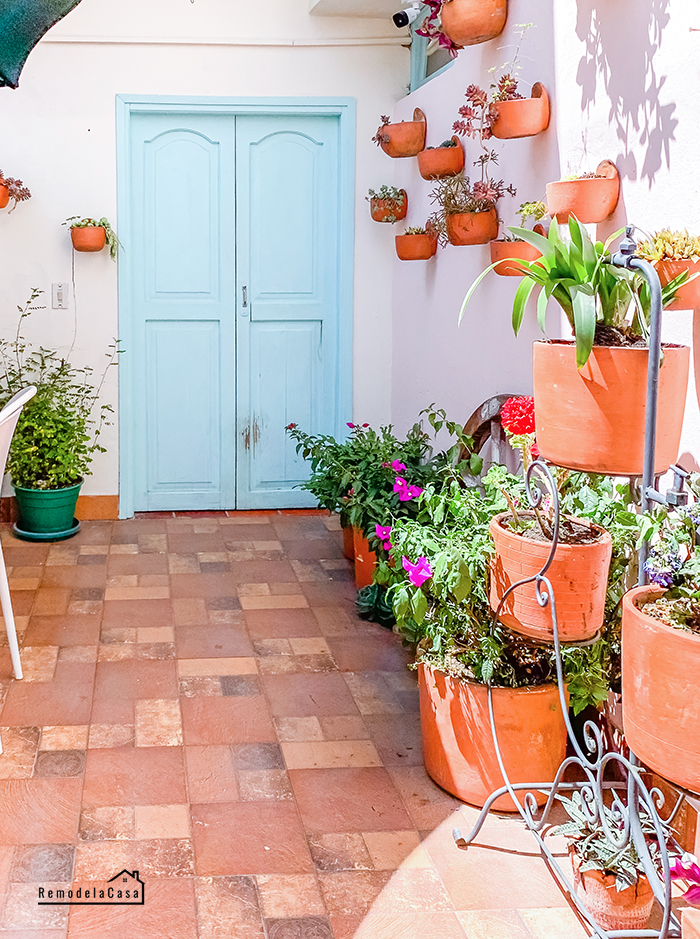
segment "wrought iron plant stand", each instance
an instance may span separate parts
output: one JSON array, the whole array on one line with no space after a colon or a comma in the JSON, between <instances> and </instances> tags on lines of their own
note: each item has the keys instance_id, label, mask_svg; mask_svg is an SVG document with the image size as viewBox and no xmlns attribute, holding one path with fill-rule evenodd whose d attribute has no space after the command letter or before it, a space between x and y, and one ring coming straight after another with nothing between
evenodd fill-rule
<instances>
[{"instance_id":1,"label":"wrought iron plant stand","mask_svg":"<svg viewBox=\"0 0 700 939\"><path fill-rule=\"evenodd\" d=\"M457 846L466 850L478 834L495 800L508 794L537 843L547 865L593 935L605 939L644 937L651 939L675 939L681 935L680 922L672 910L670 869L667 836L686 796L682 793L675 805L661 817L665 799L660 789L648 786L643 779L644 770L631 752L629 757L606 748L602 730L592 721L585 722L583 730L584 749L575 735L569 719L556 610L556 599L547 572L557 552L560 520L558 492L549 467L540 460L533 461L526 474L527 495L532 508L539 508L546 489L553 503L554 523L552 546L546 562L538 573L508 587L493 618L496 622L506 600L518 587L534 582L539 605L550 609L560 702L573 755L563 761L553 781L538 783L510 783L500 750L494 716L492 686L488 686L489 713L494 747L505 785L492 793L484 805L471 832L464 837L458 828L453 833ZM607 931L598 925L544 837L559 793L570 794L577 789L581 796L582 809L593 826L600 826L611 846L621 850L632 841L661 912L661 922L658 928ZM661 288L654 266L636 256L632 225L612 260L614 265L640 271L649 284L651 299L651 320L646 413L644 464L640 501L643 512L656 503L680 506L688 501L683 488L685 471L674 466L674 486L663 495L657 490L654 472L658 382L661 348ZM647 826L652 823L658 850L654 860L643 827L642 818ZM648 550L646 544L640 549L639 585L646 584L644 566ZM540 808L534 794L538 791L547 794L547 802ZM580 776L580 781L567 781Z\"/></svg>"}]
</instances>

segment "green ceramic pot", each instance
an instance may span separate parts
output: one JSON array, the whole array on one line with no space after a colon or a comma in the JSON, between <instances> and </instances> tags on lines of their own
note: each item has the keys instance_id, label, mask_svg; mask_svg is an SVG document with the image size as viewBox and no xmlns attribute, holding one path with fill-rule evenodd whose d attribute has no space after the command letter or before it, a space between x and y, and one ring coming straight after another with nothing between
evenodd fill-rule
<instances>
[{"instance_id":1,"label":"green ceramic pot","mask_svg":"<svg viewBox=\"0 0 700 939\"><path fill-rule=\"evenodd\" d=\"M45 490L14 487L19 509L19 520L15 528L17 534L29 540L57 540L68 537L79 530L79 524L75 518L75 508L83 479L74 485L59 489Z\"/></svg>"}]
</instances>

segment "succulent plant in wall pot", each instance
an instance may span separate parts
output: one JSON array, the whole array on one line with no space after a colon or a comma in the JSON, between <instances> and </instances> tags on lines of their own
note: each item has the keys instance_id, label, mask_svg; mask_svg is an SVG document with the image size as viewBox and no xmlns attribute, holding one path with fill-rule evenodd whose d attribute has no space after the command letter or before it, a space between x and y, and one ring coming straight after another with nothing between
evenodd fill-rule
<instances>
[{"instance_id":1,"label":"succulent plant in wall pot","mask_svg":"<svg viewBox=\"0 0 700 939\"><path fill-rule=\"evenodd\" d=\"M14 211L18 202L28 200L31 196L30 190L26 187L21 179L16 179L5 175L0 168L0 208L5 208L11 200L13 204L8 214Z\"/></svg>"},{"instance_id":2,"label":"succulent plant in wall pot","mask_svg":"<svg viewBox=\"0 0 700 939\"><path fill-rule=\"evenodd\" d=\"M523 276L523 266L518 261L532 262L541 257L541 253L537 248L513 234L507 234L490 243L490 253L495 273L501 276ZM521 227L525 227L528 220L533 219L536 223L533 227L534 231L544 236L546 233L539 221L546 213L546 207L542 201L522 203L517 213L521 221Z\"/></svg>"},{"instance_id":3,"label":"succulent plant in wall pot","mask_svg":"<svg viewBox=\"0 0 700 939\"><path fill-rule=\"evenodd\" d=\"M428 147L417 155L419 171L423 179L437 179L456 175L464 169L464 151L462 145L457 136L453 135L449 140L445 140L437 147Z\"/></svg>"},{"instance_id":4,"label":"succulent plant in wall pot","mask_svg":"<svg viewBox=\"0 0 700 939\"><path fill-rule=\"evenodd\" d=\"M396 253L399 259L405 261L430 259L436 254L438 238L437 232L430 228L422 227L409 227L404 234L395 236Z\"/></svg>"},{"instance_id":5,"label":"succulent plant in wall pot","mask_svg":"<svg viewBox=\"0 0 700 939\"><path fill-rule=\"evenodd\" d=\"M546 187L546 201L549 214L560 222L565 222L572 215L582 223L599 223L610 217L616 208L619 199L620 187L619 173L615 164L607 159L598 164L595 173L587 173L548 183Z\"/></svg>"},{"instance_id":6,"label":"succulent plant in wall pot","mask_svg":"<svg viewBox=\"0 0 700 939\"><path fill-rule=\"evenodd\" d=\"M63 224L68 225L70 229L72 243L75 250L81 252L100 252L107 244L112 261L116 260L120 243L116 233L106 218L95 219L87 217L73 216L66 220Z\"/></svg>"},{"instance_id":7,"label":"succulent plant in wall pot","mask_svg":"<svg viewBox=\"0 0 700 939\"><path fill-rule=\"evenodd\" d=\"M689 274L688 280L677 290L676 299L666 307L671 310L700 308L700 237L691 235L686 231L675 231L668 229L663 229L639 244L638 251L639 256L654 263L662 285L667 285L684 270Z\"/></svg>"},{"instance_id":8,"label":"succulent plant in wall pot","mask_svg":"<svg viewBox=\"0 0 700 939\"><path fill-rule=\"evenodd\" d=\"M415 156L424 149L426 137L426 116L420 108L415 108L412 121L404 121L393 124L388 116L381 116L382 123L372 139L387 155L393 158L402 158Z\"/></svg>"},{"instance_id":9,"label":"succulent plant in wall pot","mask_svg":"<svg viewBox=\"0 0 700 939\"><path fill-rule=\"evenodd\" d=\"M430 11L428 16L416 31L420 35L435 40L455 56L462 47L486 42L498 36L504 28L507 16L507 0L424 0Z\"/></svg>"},{"instance_id":10,"label":"succulent plant in wall pot","mask_svg":"<svg viewBox=\"0 0 700 939\"><path fill-rule=\"evenodd\" d=\"M405 218L408 210L408 198L406 190L384 185L378 190L370 189L366 198L370 205L371 216L374 221L392 224Z\"/></svg>"}]
</instances>

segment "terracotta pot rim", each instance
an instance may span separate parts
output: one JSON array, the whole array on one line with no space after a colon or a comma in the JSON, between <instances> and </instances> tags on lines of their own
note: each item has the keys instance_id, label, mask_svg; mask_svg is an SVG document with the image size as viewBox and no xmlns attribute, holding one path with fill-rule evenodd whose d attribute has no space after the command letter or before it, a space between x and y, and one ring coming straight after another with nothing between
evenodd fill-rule
<instances>
[{"instance_id":1,"label":"terracotta pot rim","mask_svg":"<svg viewBox=\"0 0 700 939\"><path fill-rule=\"evenodd\" d=\"M700 634L668 625L661 620L649 616L642 611L639 604L653 598L657 599L667 592L667 589L658 585L650 584L631 588L623 597L623 607L632 605L636 613L650 626L670 634L681 640L700 642Z\"/></svg>"},{"instance_id":2,"label":"terracotta pot rim","mask_svg":"<svg viewBox=\"0 0 700 939\"><path fill-rule=\"evenodd\" d=\"M551 693L552 689L557 689L557 684L554 682L548 682L538 685L532 685L513 688L514 687L492 685L492 689L493 693L530 694L540 693L538 694ZM436 666L421 661L417 663L419 667L439 673L449 680L466 684L467 685L486 689L486 683L451 675Z\"/></svg>"},{"instance_id":3,"label":"terracotta pot rim","mask_svg":"<svg viewBox=\"0 0 700 939\"><path fill-rule=\"evenodd\" d=\"M608 542L612 543L612 538L609 532L601 526L593 522L588 525L588 521L574 516L561 516L570 520L594 529L599 533L599 538L594 542L586 544L570 544L560 541L557 551L564 549L578 550L597 547ZM548 551L551 550L551 543L530 538L525 534L511 530L503 524L504 520L511 517L511 512L505 511L493 517L492 524L498 525L499 529L511 536L533 545L540 545ZM534 510L524 510L521 515L534 517Z\"/></svg>"},{"instance_id":4,"label":"terracotta pot rim","mask_svg":"<svg viewBox=\"0 0 700 939\"><path fill-rule=\"evenodd\" d=\"M572 860L572 864L579 868L578 873L582 880L588 876L599 881L604 888L609 889L615 887L616 875L600 869L594 869L581 872L580 867L583 860L575 848L577 839L570 842L568 846L568 852ZM647 877L643 872L638 872L638 883L637 888L640 884L645 891L651 894L652 890ZM629 885L626 889L631 889L634 885Z\"/></svg>"},{"instance_id":5,"label":"terracotta pot rim","mask_svg":"<svg viewBox=\"0 0 700 939\"><path fill-rule=\"evenodd\" d=\"M594 343L592 350L609 350L618 353L648 353L650 349L646 346L616 346L600 345ZM574 350L576 344L575 340L561 339L540 339L534 341L533 345L538 344L550 347L553 346L564 346ZM691 348L685 344L661 342L661 349L680 349Z\"/></svg>"}]
</instances>

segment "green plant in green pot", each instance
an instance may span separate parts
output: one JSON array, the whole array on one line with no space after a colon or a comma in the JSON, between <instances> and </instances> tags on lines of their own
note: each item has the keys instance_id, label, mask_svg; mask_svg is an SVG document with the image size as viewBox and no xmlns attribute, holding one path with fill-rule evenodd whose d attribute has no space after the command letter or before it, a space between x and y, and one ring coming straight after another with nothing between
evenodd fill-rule
<instances>
[{"instance_id":1,"label":"green plant in green pot","mask_svg":"<svg viewBox=\"0 0 700 939\"><path fill-rule=\"evenodd\" d=\"M22 335L23 324L34 310L42 308L34 305L42 292L34 289L24 307L18 307L20 315L15 337L12 341L0 340L0 355L3 371L0 381L0 404L4 405L20 388L35 384L37 393L24 409L16 427L7 462L19 507L19 521L15 527L16 533L28 540L53 541L71 536L80 529L75 516L75 507L84 476L88 474L95 452L105 452L98 439L112 409L109 404L97 404L108 369L95 387L92 381L92 369L75 367L56 352L40 347L36 350ZM108 368L115 362L119 350L116 343L110 350Z\"/></svg>"}]
</instances>

